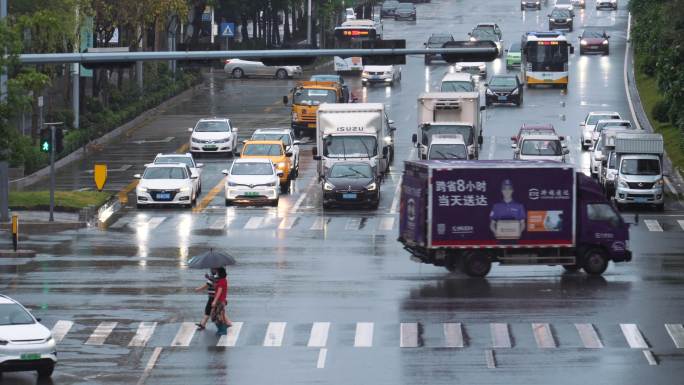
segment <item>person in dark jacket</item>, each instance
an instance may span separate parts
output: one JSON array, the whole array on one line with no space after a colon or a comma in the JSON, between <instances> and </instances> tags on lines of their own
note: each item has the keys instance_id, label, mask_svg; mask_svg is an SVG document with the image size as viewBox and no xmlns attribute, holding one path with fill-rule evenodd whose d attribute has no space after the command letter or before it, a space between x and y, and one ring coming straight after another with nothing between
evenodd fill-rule
<instances>
[{"instance_id":1,"label":"person in dark jacket","mask_svg":"<svg viewBox=\"0 0 684 385\"><path fill-rule=\"evenodd\" d=\"M215 283L218 278L217 273L217 269L212 268L209 274L205 274L205 283L201 286L195 288L195 291L207 291L208 297L206 304L205 303L204 315L202 319L199 323L196 323L198 330L204 330L209 319L211 315L212 305L214 301L215 291Z\"/></svg>"}]
</instances>

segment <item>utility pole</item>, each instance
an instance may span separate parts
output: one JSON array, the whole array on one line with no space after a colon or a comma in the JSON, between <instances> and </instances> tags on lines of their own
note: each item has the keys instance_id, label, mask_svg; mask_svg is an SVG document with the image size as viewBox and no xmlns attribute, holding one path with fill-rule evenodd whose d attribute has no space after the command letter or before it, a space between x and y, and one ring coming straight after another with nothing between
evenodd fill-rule
<instances>
[{"instance_id":1,"label":"utility pole","mask_svg":"<svg viewBox=\"0 0 684 385\"><path fill-rule=\"evenodd\" d=\"M9 162L5 160L0 162L0 222L9 222ZM7 99L7 67L0 68L0 102L4 103ZM5 22L7 15L7 0L0 0L0 22ZM4 154L8 159L9 155L9 149L1 149L6 153Z\"/></svg>"},{"instance_id":2,"label":"utility pole","mask_svg":"<svg viewBox=\"0 0 684 385\"><path fill-rule=\"evenodd\" d=\"M63 125L63 122L55 122L53 123L45 123L45 127L46 126L50 127L51 142L50 147L50 203L49 218L49 222L54 222L54 213L55 201L54 197L55 193L55 172L54 165L55 161L56 143L56 126Z\"/></svg>"},{"instance_id":3,"label":"utility pole","mask_svg":"<svg viewBox=\"0 0 684 385\"><path fill-rule=\"evenodd\" d=\"M308 0L307 7L307 45L310 47L312 44L312 0Z\"/></svg>"}]
</instances>

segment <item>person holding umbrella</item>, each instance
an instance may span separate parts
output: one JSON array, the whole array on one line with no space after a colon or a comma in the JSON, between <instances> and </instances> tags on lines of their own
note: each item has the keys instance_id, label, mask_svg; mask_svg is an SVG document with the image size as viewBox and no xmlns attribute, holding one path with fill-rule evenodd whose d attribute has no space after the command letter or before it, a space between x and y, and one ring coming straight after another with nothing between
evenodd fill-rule
<instances>
[{"instance_id":1,"label":"person holding umbrella","mask_svg":"<svg viewBox=\"0 0 684 385\"><path fill-rule=\"evenodd\" d=\"M216 291L212 305L212 320L216 323L218 331L217 332L218 335L223 335L227 334L227 328L232 326L232 323L227 316L225 309L227 302L227 291L228 293L227 274L225 268L221 267L217 269L218 277L216 283Z\"/></svg>"}]
</instances>

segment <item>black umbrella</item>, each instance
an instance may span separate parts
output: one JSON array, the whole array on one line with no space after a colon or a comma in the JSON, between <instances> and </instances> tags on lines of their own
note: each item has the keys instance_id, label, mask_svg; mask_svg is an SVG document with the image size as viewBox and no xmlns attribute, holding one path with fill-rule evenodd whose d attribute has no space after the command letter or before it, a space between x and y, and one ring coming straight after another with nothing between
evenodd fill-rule
<instances>
[{"instance_id":1,"label":"black umbrella","mask_svg":"<svg viewBox=\"0 0 684 385\"><path fill-rule=\"evenodd\" d=\"M191 268L199 269L216 268L236 264L235 258L225 252L217 251L210 249L210 250L202 254L193 257L189 260L188 265Z\"/></svg>"}]
</instances>

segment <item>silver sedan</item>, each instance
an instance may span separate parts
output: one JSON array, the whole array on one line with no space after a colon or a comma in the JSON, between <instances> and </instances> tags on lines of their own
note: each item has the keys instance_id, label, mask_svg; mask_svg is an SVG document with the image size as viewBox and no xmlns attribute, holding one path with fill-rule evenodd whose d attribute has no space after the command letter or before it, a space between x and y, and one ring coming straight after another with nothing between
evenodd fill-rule
<instances>
[{"instance_id":1,"label":"silver sedan","mask_svg":"<svg viewBox=\"0 0 684 385\"><path fill-rule=\"evenodd\" d=\"M239 79L244 77L253 76L274 77L278 79L284 79L302 76L302 70L300 66L268 66L259 61L251 61L239 59L225 59L224 71L229 74L234 78Z\"/></svg>"}]
</instances>

